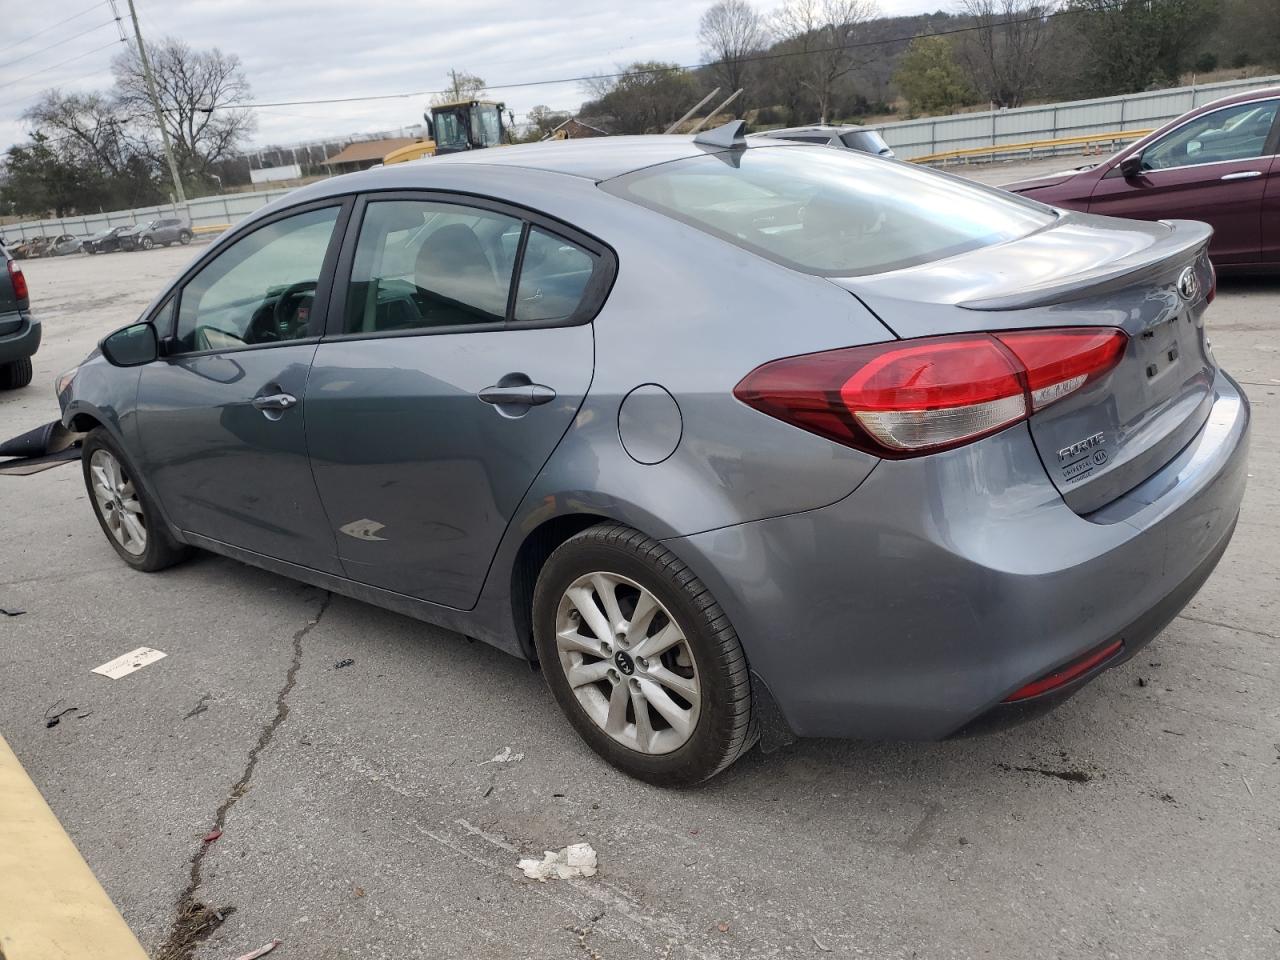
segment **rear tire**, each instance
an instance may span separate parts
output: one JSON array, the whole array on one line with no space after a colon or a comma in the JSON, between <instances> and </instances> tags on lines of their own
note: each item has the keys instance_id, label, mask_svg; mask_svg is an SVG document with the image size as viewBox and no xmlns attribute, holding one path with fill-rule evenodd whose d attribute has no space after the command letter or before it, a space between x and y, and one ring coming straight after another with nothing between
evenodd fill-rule
<instances>
[{"instance_id":1,"label":"rear tire","mask_svg":"<svg viewBox=\"0 0 1280 960\"><path fill-rule=\"evenodd\" d=\"M180 244L185 245L189 244L192 240L193 236L191 232L187 231L182 231L179 235L178 239Z\"/></svg>"},{"instance_id":2,"label":"rear tire","mask_svg":"<svg viewBox=\"0 0 1280 960\"><path fill-rule=\"evenodd\" d=\"M30 357L0 365L0 389L17 389L29 385L33 377L33 368L32 361Z\"/></svg>"},{"instance_id":3,"label":"rear tire","mask_svg":"<svg viewBox=\"0 0 1280 960\"><path fill-rule=\"evenodd\" d=\"M609 523L594 526L572 537L553 552L540 573L533 598L534 635L544 677L569 721L594 752L633 777L662 786L688 785L707 780L736 761L756 741L748 664L735 630L713 596L688 567L663 545L628 527Z\"/></svg>"},{"instance_id":4,"label":"rear tire","mask_svg":"<svg viewBox=\"0 0 1280 960\"><path fill-rule=\"evenodd\" d=\"M122 560L132 568L145 572L155 572L181 562L190 556L190 548L175 541L169 533L155 505L141 484L134 484L135 471L106 429L99 426L87 435L82 445L82 469L89 498L103 533Z\"/></svg>"}]
</instances>

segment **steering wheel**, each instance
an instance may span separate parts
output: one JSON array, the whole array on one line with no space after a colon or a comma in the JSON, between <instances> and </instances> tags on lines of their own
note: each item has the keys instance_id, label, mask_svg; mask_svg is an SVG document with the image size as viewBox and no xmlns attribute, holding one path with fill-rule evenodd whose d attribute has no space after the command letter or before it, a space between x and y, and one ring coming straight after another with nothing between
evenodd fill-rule
<instances>
[{"instance_id":1,"label":"steering wheel","mask_svg":"<svg viewBox=\"0 0 1280 960\"><path fill-rule=\"evenodd\" d=\"M276 301L272 313L272 332L276 340L294 339L297 332L295 328L300 323L305 326L309 318L300 318L299 314L307 301L314 302L317 281L303 281L291 285L282 292Z\"/></svg>"}]
</instances>

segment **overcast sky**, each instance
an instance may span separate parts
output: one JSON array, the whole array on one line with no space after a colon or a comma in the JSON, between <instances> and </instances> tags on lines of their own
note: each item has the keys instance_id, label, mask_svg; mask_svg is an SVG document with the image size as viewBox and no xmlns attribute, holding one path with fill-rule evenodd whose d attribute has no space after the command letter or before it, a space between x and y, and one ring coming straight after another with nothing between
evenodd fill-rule
<instances>
[{"instance_id":1,"label":"overcast sky","mask_svg":"<svg viewBox=\"0 0 1280 960\"><path fill-rule=\"evenodd\" d=\"M255 100L263 102L430 91L445 86L450 67L478 74L492 85L613 72L617 65L644 59L692 64L701 60L696 37L698 19L713 0L463 0L135 0L147 40L177 35L197 47L217 47L241 57ZM46 89L56 86L68 91L104 90L111 85L110 60L122 47L108 0L86 11L92 0L0 0L0 152L28 137L20 115ZM419 123L427 97L419 95L373 102L260 108L254 144L282 144L350 133L387 130ZM494 90L520 118L536 103L560 109L575 109L585 97L581 84L565 83ZM947 0L878 0L883 14L928 12L953 5ZM117 0L129 30L127 0ZM762 11L776 6L780 0L763 0Z\"/></svg>"}]
</instances>

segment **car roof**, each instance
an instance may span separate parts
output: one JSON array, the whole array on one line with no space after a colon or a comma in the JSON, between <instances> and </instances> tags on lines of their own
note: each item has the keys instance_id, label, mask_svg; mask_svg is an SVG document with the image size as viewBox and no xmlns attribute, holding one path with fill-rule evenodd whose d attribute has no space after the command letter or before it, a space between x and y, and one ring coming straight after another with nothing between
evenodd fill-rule
<instances>
[{"instance_id":1,"label":"car roof","mask_svg":"<svg viewBox=\"0 0 1280 960\"><path fill-rule=\"evenodd\" d=\"M403 185L405 172L411 169L424 171L444 165L473 165L504 166L530 169L600 181L610 179L644 168L684 158L721 153L731 149L696 143L691 135L643 135L544 141L449 154L380 167L323 181L308 189L308 196L376 189L385 184ZM802 146L775 142L763 144L747 143L751 149Z\"/></svg>"},{"instance_id":2,"label":"car roof","mask_svg":"<svg viewBox=\"0 0 1280 960\"><path fill-rule=\"evenodd\" d=\"M1280 86L1273 86L1254 89L1229 95L1200 105L1179 116L1179 120L1188 115L1206 112L1210 109L1254 100L1272 98L1280 98Z\"/></svg>"}]
</instances>

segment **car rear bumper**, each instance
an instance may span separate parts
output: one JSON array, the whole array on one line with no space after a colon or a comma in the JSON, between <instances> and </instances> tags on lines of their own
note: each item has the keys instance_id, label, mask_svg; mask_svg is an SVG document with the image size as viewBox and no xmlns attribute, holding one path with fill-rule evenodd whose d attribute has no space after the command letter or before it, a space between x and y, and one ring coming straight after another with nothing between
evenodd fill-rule
<instances>
[{"instance_id":1,"label":"car rear bumper","mask_svg":"<svg viewBox=\"0 0 1280 960\"><path fill-rule=\"evenodd\" d=\"M38 319L28 313L20 312L0 315L0 363L8 363L32 356L37 352L41 341L41 327Z\"/></svg>"},{"instance_id":2,"label":"car rear bumper","mask_svg":"<svg viewBox=\"0 0 1280 960\"><path fill-rule=\"evenodd\" d=\"M1247 399L1229 376L1218 374L1213 408L1202 430L1171 462L1131 492L1085 518L1070 510L1047 478L1024 423L964 448L916 460L884 461L849 498L818 510L720 529L666 541L711 588L737 628L752 666L796 735L934 740L1013 719L1060 702L1095 675L1132 655L1177 615L1212 571L1232 535L1245 485L1250 413ZM1011 693L1117 638L1124 649L1068 685L1018 707L1001 705Z\"/></svg>"}]
</instances>

